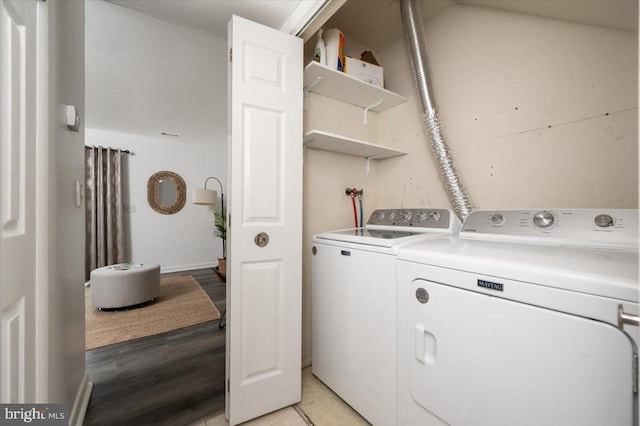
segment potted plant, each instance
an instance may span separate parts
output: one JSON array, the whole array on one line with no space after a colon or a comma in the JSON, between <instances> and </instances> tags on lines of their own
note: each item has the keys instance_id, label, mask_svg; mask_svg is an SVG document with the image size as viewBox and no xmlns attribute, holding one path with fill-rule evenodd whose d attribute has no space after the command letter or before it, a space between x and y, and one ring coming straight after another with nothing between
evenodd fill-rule
<instances>
[{"instance_id":1,"label":"potted plant","mask_svg":"<svg viewBox=\"0 0 640 426\"><path fill-rule=\"evenodd\" d=\"M218 259L218 271L222 274L226 274L226 210L224 207L220 210L214 211L214 225L215 229L214 234L222 239L223 251L223 257Z\"/></svg>"}]
</instances>

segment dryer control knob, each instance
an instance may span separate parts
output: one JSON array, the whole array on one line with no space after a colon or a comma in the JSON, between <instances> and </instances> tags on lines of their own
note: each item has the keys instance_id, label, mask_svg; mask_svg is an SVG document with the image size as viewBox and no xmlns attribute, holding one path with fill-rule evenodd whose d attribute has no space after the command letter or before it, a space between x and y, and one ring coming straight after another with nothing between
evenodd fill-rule
<instances>
[{"instance_id":1,"label":"dryer control knob","mask_svg":"<svg viewBox=\"0 0 640 426\"><path fill-rule=\"evenodd\" d=\"M546 211L542 211L535 214L533 219L534 223L538 227L543 228L547 228L551 226L555 223L555 216L550 212Z\"/></svg>"},{"instance_id":2,"label":"dryer control knob","mask_svg":"<svg viewBox=\"0 0 640 426\"><path fill-rule=\"evenodd\" d=\"M500 225L504 223L505 221L505 219L503 215L499 213L495 214L491 217L491 223L494 225Z\"/></svg>"},{"instance_id":3,"label":"dryer control knob","mask_svg":"<svg viewBox=\"0 0 640 426\"><path fill-rule=\"evenodd\" d=\"M404 222L408 222L411 220L412 214L410 211L406 211L406 210L401 212L401 220Z\"/></svg>"},{"instance_id":4,"label":"dryer control knob","mask_svg":"<svg viewBox=\"0 0 640 426\"><path fill-rule=\"evenodd\" d=\"M420 222L424 222L427 218L427 213L423 211L421 211L417 213L417 220Z\"/></svg>"},{"instance_id":5,"label":"dryer control knob","mask_svg":"<svg viewBox=\"0 0 640 426\"><path fill-rule=\"evenodd\" d=\"M614 222L612 216L611 216L607 214L601 214L597 216L596 216L594 220L596 225L599 227L606 227L613 226Z\"/></svg>"},{"instance_id":6,"label":"dryer control knob","mask_svg":"<svg viewBox=\"0 0 640 426\"><path fill-rule=\"evenodd\" d=\"M431 211L428 215L430 222L434 223L438 221L440 219L441 215L439 212L435 211Z\"/></svg>"}]
</instances>

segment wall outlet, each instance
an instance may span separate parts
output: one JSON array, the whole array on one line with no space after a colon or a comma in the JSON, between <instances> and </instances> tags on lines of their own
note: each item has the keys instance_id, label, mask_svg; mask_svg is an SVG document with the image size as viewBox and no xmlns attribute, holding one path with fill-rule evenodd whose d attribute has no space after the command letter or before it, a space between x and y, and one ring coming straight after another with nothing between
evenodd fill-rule
<instances>
[{"instance_id":1,"label":"wall outlet","mask_svg":"<svg viewBox=\"0 0 640 426\"><path fill-rule=\"evenodd\" d=\"M128 212L132 213L135 212L135 204L125 205L125 211Z\"/></svg>"}]
</instances>

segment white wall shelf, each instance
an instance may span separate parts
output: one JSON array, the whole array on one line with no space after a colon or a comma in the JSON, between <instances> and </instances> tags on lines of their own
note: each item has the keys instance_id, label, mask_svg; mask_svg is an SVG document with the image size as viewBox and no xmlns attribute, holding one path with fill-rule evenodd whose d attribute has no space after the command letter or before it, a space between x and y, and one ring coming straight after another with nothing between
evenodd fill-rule
<instances>
[{"instance_id":1,"label":"white wall shelf","mask_svg":"<svg viewBox=\"0 0 640 426\"><path fill-rule=\"evenodd\" d=\"M304 74L304 79L305 95L307 91L319 94L353 105L358 106L371 111L380 112L408 101L406 97L400 95L385 89L380 88L357 79L340 71L330 69L323 66L316 62L312 61L305 67Z\"/></svg>"},{"instance_id":2,"label":"white wall shelf","mask_svg":"<svg viewBox=\"0 0 640 426\"><path fill-rule=\"evenodd\" d=\"M380 160L404 155L408 154L405 152L360 140L346 137L314 129L306 133L303 139L305 147L315 149L328 151L363 157L369 160L373 159Z\"/></svg>"}]
</instances>

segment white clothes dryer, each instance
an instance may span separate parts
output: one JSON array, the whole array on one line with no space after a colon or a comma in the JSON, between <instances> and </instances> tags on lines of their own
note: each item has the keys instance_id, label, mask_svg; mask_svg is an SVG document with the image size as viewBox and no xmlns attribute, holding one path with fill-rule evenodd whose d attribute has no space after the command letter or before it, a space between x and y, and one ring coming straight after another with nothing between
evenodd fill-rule
<instances>
[{"instance_id":1,"label":"white clothes dryer","mask_svg":"<svg viewBox=\"0 0 640 426\"><path fill-rule=\"evenodd\" d=\"M387 426L394 424L396 413L396 253L401 246L414 241L452 234L459 230L459 221L451 211L443 209L388 209L374 211L364 227L321 233L313 236L312 261L312 372L316 376L373 425Z\"/></svg>"},{"instance_id":2,"label":"white clothes dryer","mask_svg":"<svg viewBox=\"0 0 640 426\"><path fill-rule=\"evenodd\" d=\"M398 425L508 426L637 425L638 395L638 210L511 210L506 211L475 211L466 218L458 237L447 237L418 242L401 248L398 253Z\"/></svg>"}]
</instances>

